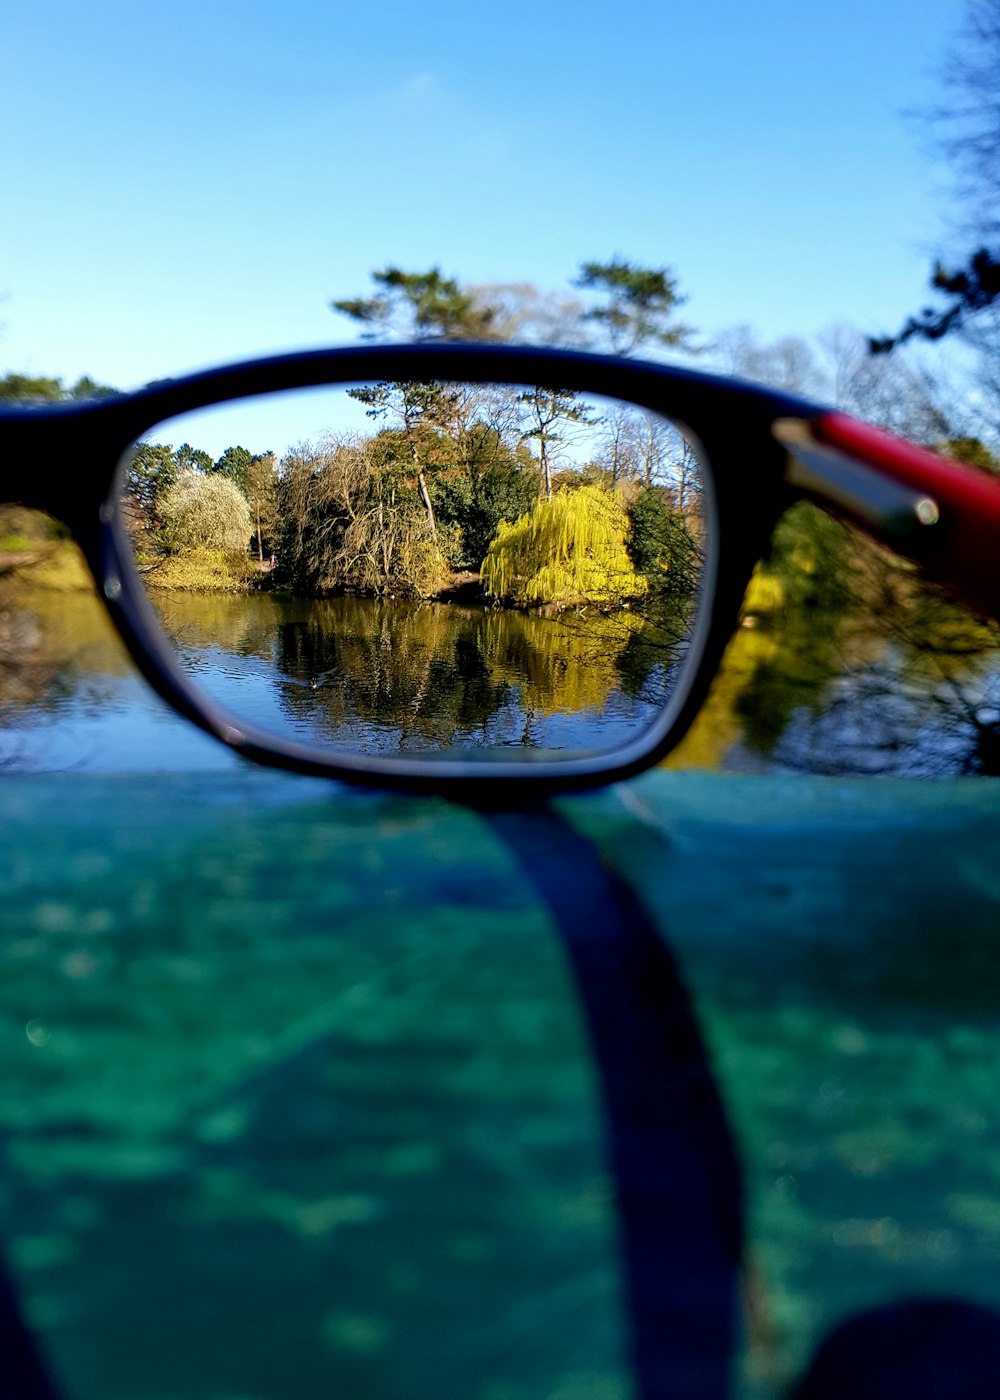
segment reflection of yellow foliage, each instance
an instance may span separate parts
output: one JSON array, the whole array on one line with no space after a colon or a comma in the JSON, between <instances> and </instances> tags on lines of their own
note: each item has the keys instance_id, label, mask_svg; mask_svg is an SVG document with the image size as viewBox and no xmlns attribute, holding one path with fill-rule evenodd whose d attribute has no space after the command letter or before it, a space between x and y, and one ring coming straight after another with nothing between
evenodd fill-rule
<instances>
[{"instance_id":1,"label":"reflection of yellow foliage","mask_svg":"<svg viewBox=\"0 0 1000 1400\"><path fill-rule=\"evenodd\" d=\"M93 592L93 580L81 553L76 545L66 541L30 541L24 564L18 564L10 573L18 586L41 590L63 592Z\"/></svg>"},{"instance_id":2,"label":"reflection of yellow foliage","mask_svg":"<svg viewBox=\"0 0 1000 1400\"><path fill-rule=\"evenodd\" d=\"M755 613L760 614L773 612L781 608L785 600L785 591L780 579L768 573L759 564L755 569L746 592L743 608L746 613Z\"/></svg>"},{"instance_id":3,"label":"reflection of yellow foliage","mask_svg":"<svg viewBox=\"0 0 1000 1400\"><path fill-rule=\"evenodd\" d=\"M1000 635L996 624L979 618L957 603L931 588L920 588L917 580L909 580L913 593L909 608L897 626L897 641L904 647L907 660L914 672L931 678L973 683L990 667L995 666Z\"/></svg>"},{"instance_id":4,"label":"reflection of yellow foliage","mask_svg":"<svg viewBox=\"0 0 1000 1400\"><path fill-rule=\"evenodd\" d=\"M261 596L219 591L191 593L182 589L150 591L149 598L165 632L177 645L216 648L241 654L267 657L270 653L273 613L266 594Z\"/></svg>"},{"instance_id":5,"label":"reflection of yellow foliage","mask_svg":"<svg viewBox=\"0 0 1000 1400\"><path fill-rule=\"evenodd\" d=\"M817 571L817 562L814 551L801 546L792 549L789 556L789 560L792 566L802 573L811 575Z\"/></svg>"},{"instance_id":6,"label":"reflection of yellow foliage","mask_svg":"<svg viewBox=\"0 0 1000 1400\"><path fill-rule=\"evenodd\" d=\"M488 594L521 604L577 601L614 602L641 595L647 584L635 571L625 545L629 522L620 496L596 486L586 486L576 490L559 493L513 523L502 523L483 564L482 579Z\"/></svg>"},{"instance_id":7,"label":"reflection of yellow foliage","mask_svg":"<svg viewBox=\"0 0 1000 1400\"><path fill-rule=\"evenodd\" d=\"M317 600L292 599L276 595L193 594L176 591L150 595L166 633L189 658L200 648L216 648L274 665L282 676L293 678L288 691L290 705L326 710L333 724L349 722L352 714L447 740L455 729L486 720L515 693L523 709L538 714L599 713L622 684L622 656L635 642L660 636L645 620L624 609L607 616L594 607L569 608L553 618L503 609L467 609L448 604L348 598ZM320 688L311 691L306 682L322 674L325 678ZM661 642L656 654L668 659L667 642Z\"/></svg>"},{"instance_id":8,"label":"reflection of yellow foliage","mask_svg":"<svg viewBox=\"0 0 1000 1400\"><path fill-rule=\"evenodd\" d=\"M4 658L0 671L0 706L24 707L41 702L54 682L79 674L121 675L127 672L131 663L92 587L33 586L35 571L33 567L13 579L8 576L0 590L0 649ZM58 578L65 579L74 567L81 582L86 576L83 561L73 546L61 545Z\"/></svg>"},{"instance_id":9,"label":"reflection of yellow foliage","mask_svg":"<svg viewBox=\"0 0 1000 1400\"><path fill-rule=\"evenodd\" d=\"M573 608L551 619L498 610L487 614L483 650L495 680L519 685L524 707L546 713L574 713L599 711L622 682L617 663L624 646L644 625L641 619L627 610L607 617L591 607L578 612Z\"/></svg>"},{"instance_id":10,"label":"reflection of yellow foliage","mask_svg":"<svg viewBox=\"0 0 1000 1400\"><path fill-rule=\"evenodd\" d=\"M741 628L733 636L707 698L687 735L664 762L664 766L676 769L701 768L714 770L721 766L727 752L742 736L743 725L737 710L739 699L751 681L757 668L774 660L779 650L779 643L773 636L759 629Z\"/></svg>"}]
</instances>

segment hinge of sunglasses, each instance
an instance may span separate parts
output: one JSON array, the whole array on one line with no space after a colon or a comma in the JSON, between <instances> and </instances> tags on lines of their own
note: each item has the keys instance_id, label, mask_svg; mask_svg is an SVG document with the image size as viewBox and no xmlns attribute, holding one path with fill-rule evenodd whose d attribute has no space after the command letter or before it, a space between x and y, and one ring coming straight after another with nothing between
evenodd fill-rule
<instances>
[{"instance_id":1,"label":"hinge of sunglasses","mask_svg":"<svg viewBox=\"0 0 1000 1400\"><path fill-rule=\"evenodd\" d=\"M919 552L918 539L941 518L938 505L930 496L893 480L884 473L815 440L806 421L788 418L776 420L772 426L773 435L789 454L784 478L787 483L907 553Z\"/></svg>"}]
</instances>

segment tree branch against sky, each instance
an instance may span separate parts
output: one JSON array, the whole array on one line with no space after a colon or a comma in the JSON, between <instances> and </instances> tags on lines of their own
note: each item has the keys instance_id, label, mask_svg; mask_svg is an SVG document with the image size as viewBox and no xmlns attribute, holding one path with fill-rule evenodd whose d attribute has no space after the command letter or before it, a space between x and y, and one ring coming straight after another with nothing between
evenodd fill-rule
<instances>
[{"instance_id":1,"label":"tree branch against sky","mask_svg":"<svg viewBox=\"0 0 1000 1400\"><path fill-rule=\"evenodd\" d=\"M953 174L959 228L969 242L993 246L1000 237L1000 0L966 0L964 24L941 69L943 100L926 113Z\"/></svg>"},{"instance_id":2,"label":"tree branch against sky","mask_svg":"<svg viewBox=\"0 0 1000 1400\"><path fill-rule=\"evenodd\" d=\"M606 262L583 261L570 285L586 295L582 298L524 283L468 285L434 267L425 272L408 272L394 265L370 273L376 289L371 296L332 299L330 309L356 323L364 339L503 341L606 350L623 356L644 348L694 350L694 331L675 314L687 298L679 292L677 279L669 267L648 267L617 254Z\"/></svg>"},{"instance_id":3,"label":"tree branch against sky","mask_svg":"<svg viewBox=\"0 0 1000 1400\"><path fill-rule=\"evenodd\" d=\"M675 320L675 313L686 299L679 293L676 279L669 268L646 268L617 255L605 263L592 261L581 264L579 274L572 284L577 288L598 293L604 299L584 312L584 320L596 326L606 339L608 348L615 354L630 354L643 347L669 347L689 349L693 348L692 329Z\"/></svg>"},{"instance_id":4,"label":"tree branch against sky","mask_svg":"<svg viewBox=\"0 0 1000 1400\"><path fill-rule=\"evenodd\" d=\"M943 294L943 305L923 307L917 314L908 318L899 332L893 336L873 337L869 343L873 354L886 353L914 338L936 341L962 328L992 307L1000 298L1000 254L993 254L986 247L976 250L965 266L950 269L940 262L935 265L930 284L933 291Z\"/></svg>"},{"instance_id":5,"label":"tree branch against sky","mask_svg":"<svg viewBox=\"0 0 1000 1400\"><path fill-rule=\"evenodd\" d=\"M377 289L373 296L366 298L350 298L331 302L331 309L365 327L362 338L371 340L394 337L406 340L480 340L493 338L494 309L478 301L473 293L462 288L454 278L444 277L437 266L424 273L407 273L394 265L371 274Z\"/></svg>"},{"instance_id":6,"label":"tree branch against sky","mask_svg":"<svg viewBox=\"0 0 1000 1400\"><path fill-rule=\"evenodd\" d=\"M941 67L943 99L923 112L952 171L955 201L951 224L956 227L965 250L938 259L929 282L939 301L909 317L897 334L871 338L872 353L883 354L914 338L936 341L988 316L1000 300L1000 0L966 0L964 23Z\"/></svg>"}]
</instances>

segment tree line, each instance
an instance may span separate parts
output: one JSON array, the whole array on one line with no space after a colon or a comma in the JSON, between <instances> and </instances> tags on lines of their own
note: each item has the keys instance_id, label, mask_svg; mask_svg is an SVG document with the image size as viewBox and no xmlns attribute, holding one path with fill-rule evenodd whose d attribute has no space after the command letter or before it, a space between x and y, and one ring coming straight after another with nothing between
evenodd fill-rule
<instances>
[{"instance_id":1,"label":"tree line","mask_svg":"<svg viewBox=\"0 0 1000 1400\"><path fill-rule=\"evenodd\" d=\"M240 445L227 447L217 459L186 442L178 446L145 441L138 444L124 466L122 489L125 522L143 563L149 556L175 553L198 548L239 553L254 547L259 563L265 560L265 545L270 546L277 534L278 476L274 453L269 450L255 453Z\"/></svg>"},{"instance_id":2,"label":"tree line","mask_svg":"<svg viewBox=\"0 0 1000 1400\"><path fill-rule=\"evenodd\" d=\"M124 512L140 560L155 585L157 562L205 551L252 554L276 564L266 580L305 594L339 591L424 597L443 593L458 575L482 575L494 598L519 603L611 602L666 591L665 574L695 569L698 499L696 466L682 439L665 424L628 406L599 410L572 388L381 382L346 391L372 422L369 434L331 431L282 455L233 445L217 459L190 444L140 443L124 470ZM524 339L559 315L578 341L600 339L623 354L644 345L686 345L692 334L674 315L683 299L669 268L645 268L619 258L582 264L577 284L600 298L587 308L563 305L543 311L544 297L523 288L470 289L435 269L416 274L391 267L373 273L374 294L333 303L368 339L392 334L411 339ZM569 507L559 498L580 491ZM664 538L650 542L660 524Z\"/></svg>"},{"instance_id":3,"label":"tree line","mask_svg":"<svg viewBox=\"0 0 1000 1400\"><path fill-rule=\"evenodd\" d=\"M481 573L486 595L513 604L619 603L648 596L691 597L700 557L700 483L694 458L681 436L661 419L626 405L599 406L571 389L433 382L370 385L348 391L373 422L370 433L331 431L288 450L283 456L231 446L217 460L188 444L140 443L125 468L123 508L139 561L155 586L157 561L202 551L253 552L259 564L273 558L277 566L265 579L307 596L331 592L420 597L442 594L459 578L468 583Z\"/></svg>"}]
</instances>

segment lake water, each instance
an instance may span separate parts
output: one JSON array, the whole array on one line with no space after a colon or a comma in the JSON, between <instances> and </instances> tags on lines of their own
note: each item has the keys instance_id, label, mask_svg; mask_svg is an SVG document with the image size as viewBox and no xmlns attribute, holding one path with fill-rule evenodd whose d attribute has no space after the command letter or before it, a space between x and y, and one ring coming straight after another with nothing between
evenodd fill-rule
<instances>
[{"instance_id":1,"label":"lake water","mask_svg":"<svg viewBox=\"0 0 1000 1400\"><path fill-rule=\"evenodd\" d=\"M245 721L325 747L409 754L490 747L501 750L609 749L642 726L665 700L676 675L678 633L652 627L626 610L540 616L502 609L348 598L325 600L172 593L160 595L158 608L188 671L207 692ZM837 632L828 619L812 616L781 627L757 618L736 633L713 691L689 736L667 762L672 766L723 770L948 776L957 773L998 772L1000 676L994 653L963 658L914 657L888 641L830 645ZM0 766L8 770L186 771L233 768L240 760L169 711L138 676L91 592L37 589L8 592L0 614Z\"/></svg>"},{"instance_id":2,"label":"lake water","mask_svg":"<svg viewBox=\"0 0 1000 1400\"><path fill-rule=\"evenodd\" d=\"M319 749L382 754L438 754L460 751L577 752L613 749L647 726L669 697L685 627L676 617L659 627L625 609L569 608L549 616L492 607L349 597L308 599L269 594L245 596L160 593L152 597L165 631L175 642L182 667L201 690L241 721Z\"/></svg>"},{"instance_id":3,"label":"lake water","mask_svg":"<svg viewBox=\"0 0 1000 1400\"><path fill-rule=\"evenodd\" d=\"M386 754L482 751L551 753L612 750L647 725L667 700L677 669L685 628L675 617L657 626L625 610L570 609L550 617L504 609L384 599L299 599L270 594L245 596L174 593L155 595L155 607L184 669L199 688L238 720L320 749ZM228 753L172 715L138 677L94 600L82 593L34 591L20 594L8 610L10 668L5 681L0 763L13 768L118 770L223 768L233 761Z\"/></svg>"}]
</instances>

